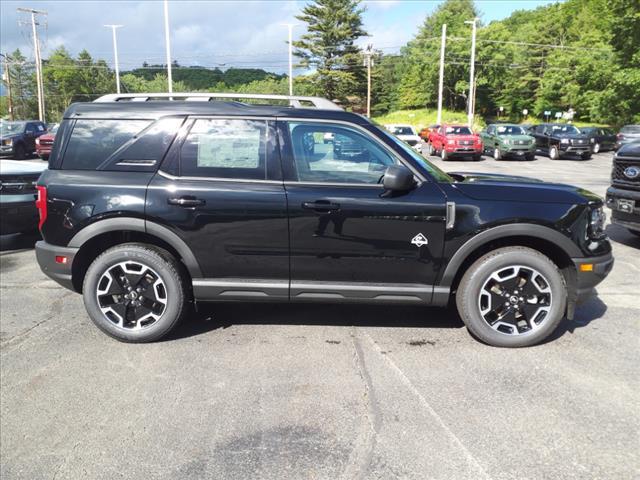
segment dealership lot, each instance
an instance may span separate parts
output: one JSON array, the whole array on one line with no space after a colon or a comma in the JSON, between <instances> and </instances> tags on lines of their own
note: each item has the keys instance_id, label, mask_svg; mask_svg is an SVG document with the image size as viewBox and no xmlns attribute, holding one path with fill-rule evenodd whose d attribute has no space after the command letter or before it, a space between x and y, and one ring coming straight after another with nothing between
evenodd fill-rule
<instances>
[{"instance_id":1,"label":"dealership lot","mask_svg":"<svg viewBox=\"0 0 640 480\"><path fill-rule=\"evenodd\" d=\"M60 288L39 271L32 248L33 238L3 239L0 265L2 306L0 312L0 478L319 478L507 479L512 478L634 478L640 468L640 378L638 374L640 304L636 279L640 273L640 239L616 226L608 226L617 262L611 274L598 288L598 294L579 307L575 320L565 323L550 342L533 348L512 351L487 347L471 338L453 310L373 306L231 304L209 306L185 324L168 341L147 345L125 345L107 338L92 325L84 310L81 297ZM447 171L481 171L523 175L576 184L603 196L609 181L611 153L600 153L588 161L553 161L541 156L532 161L434 162Z\"/></svg>"}]
</instances>

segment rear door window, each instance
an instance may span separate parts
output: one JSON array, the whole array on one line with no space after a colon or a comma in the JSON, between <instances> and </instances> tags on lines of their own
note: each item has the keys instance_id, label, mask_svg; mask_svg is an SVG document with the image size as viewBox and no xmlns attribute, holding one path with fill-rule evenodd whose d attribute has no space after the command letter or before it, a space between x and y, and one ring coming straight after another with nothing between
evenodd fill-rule
<instances>
[{"instance_id":1,"label":"rear door window","mask_svg":"<svg viewBox=\"0 0 640 480\"><path fill-rule=\"evenodd\" d=\"M79 170L92 170L99 166L117 150L143 130L150 124L151 120L98 120L84 119L76 121L64 155L62 169Z\"/></svg>"},{"instance_id":2,"label":"rear door window","mask_svg":"<svg viewBox=\"0 0 640 480\"><path fill-rule=\"evenodd\" d=\"M248 180L266 180L266 156L267 122L262 120L228 119L196 119L182 146L180 154L181 162L181 175L186 176Z\"/></svg>"}]
</instances>

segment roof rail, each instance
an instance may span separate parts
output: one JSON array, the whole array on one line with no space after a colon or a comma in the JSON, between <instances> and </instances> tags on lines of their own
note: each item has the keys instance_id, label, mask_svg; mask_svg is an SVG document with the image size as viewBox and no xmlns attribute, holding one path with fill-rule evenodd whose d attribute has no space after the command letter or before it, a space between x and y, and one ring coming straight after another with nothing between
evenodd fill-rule
<instances>
[{"instance_id":1,"label":"roof rail","mask_svg":"<svg viewBox=\"0 0 640 480\"><path fill-rule=\"evenodd\" d=\"M287 101L291 107L300 108L308 108L308 107L331 110L342 110L342 108L333 102L327 99L319 97L258 94L218 93L212 93L195 92L191 93L145 93L123 94L108 94L93 100L100 103L107 102L130 101L143 102L160 99L186 101L198 101L205 102L218 99L250 99Z\"/></svg>"}]
</instances>

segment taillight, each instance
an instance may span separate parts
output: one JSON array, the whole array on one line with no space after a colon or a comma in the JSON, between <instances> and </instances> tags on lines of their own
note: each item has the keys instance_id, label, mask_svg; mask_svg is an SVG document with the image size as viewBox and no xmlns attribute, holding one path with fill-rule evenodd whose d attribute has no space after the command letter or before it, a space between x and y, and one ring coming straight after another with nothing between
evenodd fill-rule
<instances>
[{"instance_id":1,"label":"taillight","mask_svg":"<svg viewBox=\"0 0 640 480\"><path fill-rule=\"evenodd\" d=\"M47 217L47 191L46 187L42 186L36 186L37 192L37 199L35 203L37 209L39 213L39 223L38 227L40 231Z\"/></svg>"}]
</instances>

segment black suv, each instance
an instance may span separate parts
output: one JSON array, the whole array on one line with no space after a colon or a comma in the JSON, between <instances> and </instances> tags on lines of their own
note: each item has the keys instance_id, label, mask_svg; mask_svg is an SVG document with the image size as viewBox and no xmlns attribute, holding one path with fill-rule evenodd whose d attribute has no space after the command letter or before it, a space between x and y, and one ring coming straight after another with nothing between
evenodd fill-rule
<instances>
[{"instance_id":1,"label":"black suv","mask_svg":"<svg viewBox=\"0 0 640 480\"><path fill-rule=\"evenodd\" d=\"M611 179L612 185L607 191L606 198L607 204L612 210L612 222L623 226L636 235L640 235L640 141L636 142L625 144L614 155Z\"/></svg>"},{"instance_id":2,"label":"black suv","mask_svg":"<svg viewBox=\"0 0 640 480\"><path fill-rule=\"evenodd\" d=\"M550 159L555 160L569 156L576 156L584 160L590 159L592 154L590 140L588 136L582 133L574 126L569 124L553 123L535 125L529 130L529 134L535 138L537 152L548 155Z\"/></svg>"},{"instance_id":3,"label":"black suv","mask_svg":"<svg viewBox=\"0 0 640 480\"><path fill-rule=\"evenodd\" d=\"M36 245L37 259L45 274L82 295L88 312L95 324L110 336L129 342L153 341L167 334L187 312L192 302L219 301L359 302L447 306L454 295L460 315L471 332L488 344L512 347L531 345L549 337L564 316L572 317L576 300L601 281L613 266L611 246L603 231L602 199L576 187L517 177L444 173L400 140L359 115L343 111L327 100L304 97L267 97L273 103L283 100L291 104L259 105L227 101L228 94L173 94L173 100L129 94L72 105L64 115L50 158L50 168L40 177L38 203L43 240ZM336 154L333 146L322 141L328 133L352 145L357 155ZM263 96L239 96L254 101Z\"/></svg>"},{"instance_id":4,"label":"black suv","mask_svg":"<svg viewBox=\"0 0 640 480\"><path fill-rule=\"evenodd\" d=\"M46 125L40 121L11 121L7 122L3 121L0 124L0 156L11 156L16 159L20 160L32 155L36 148L36 139L47 132Z\"/></svg>"}]
</instances>

